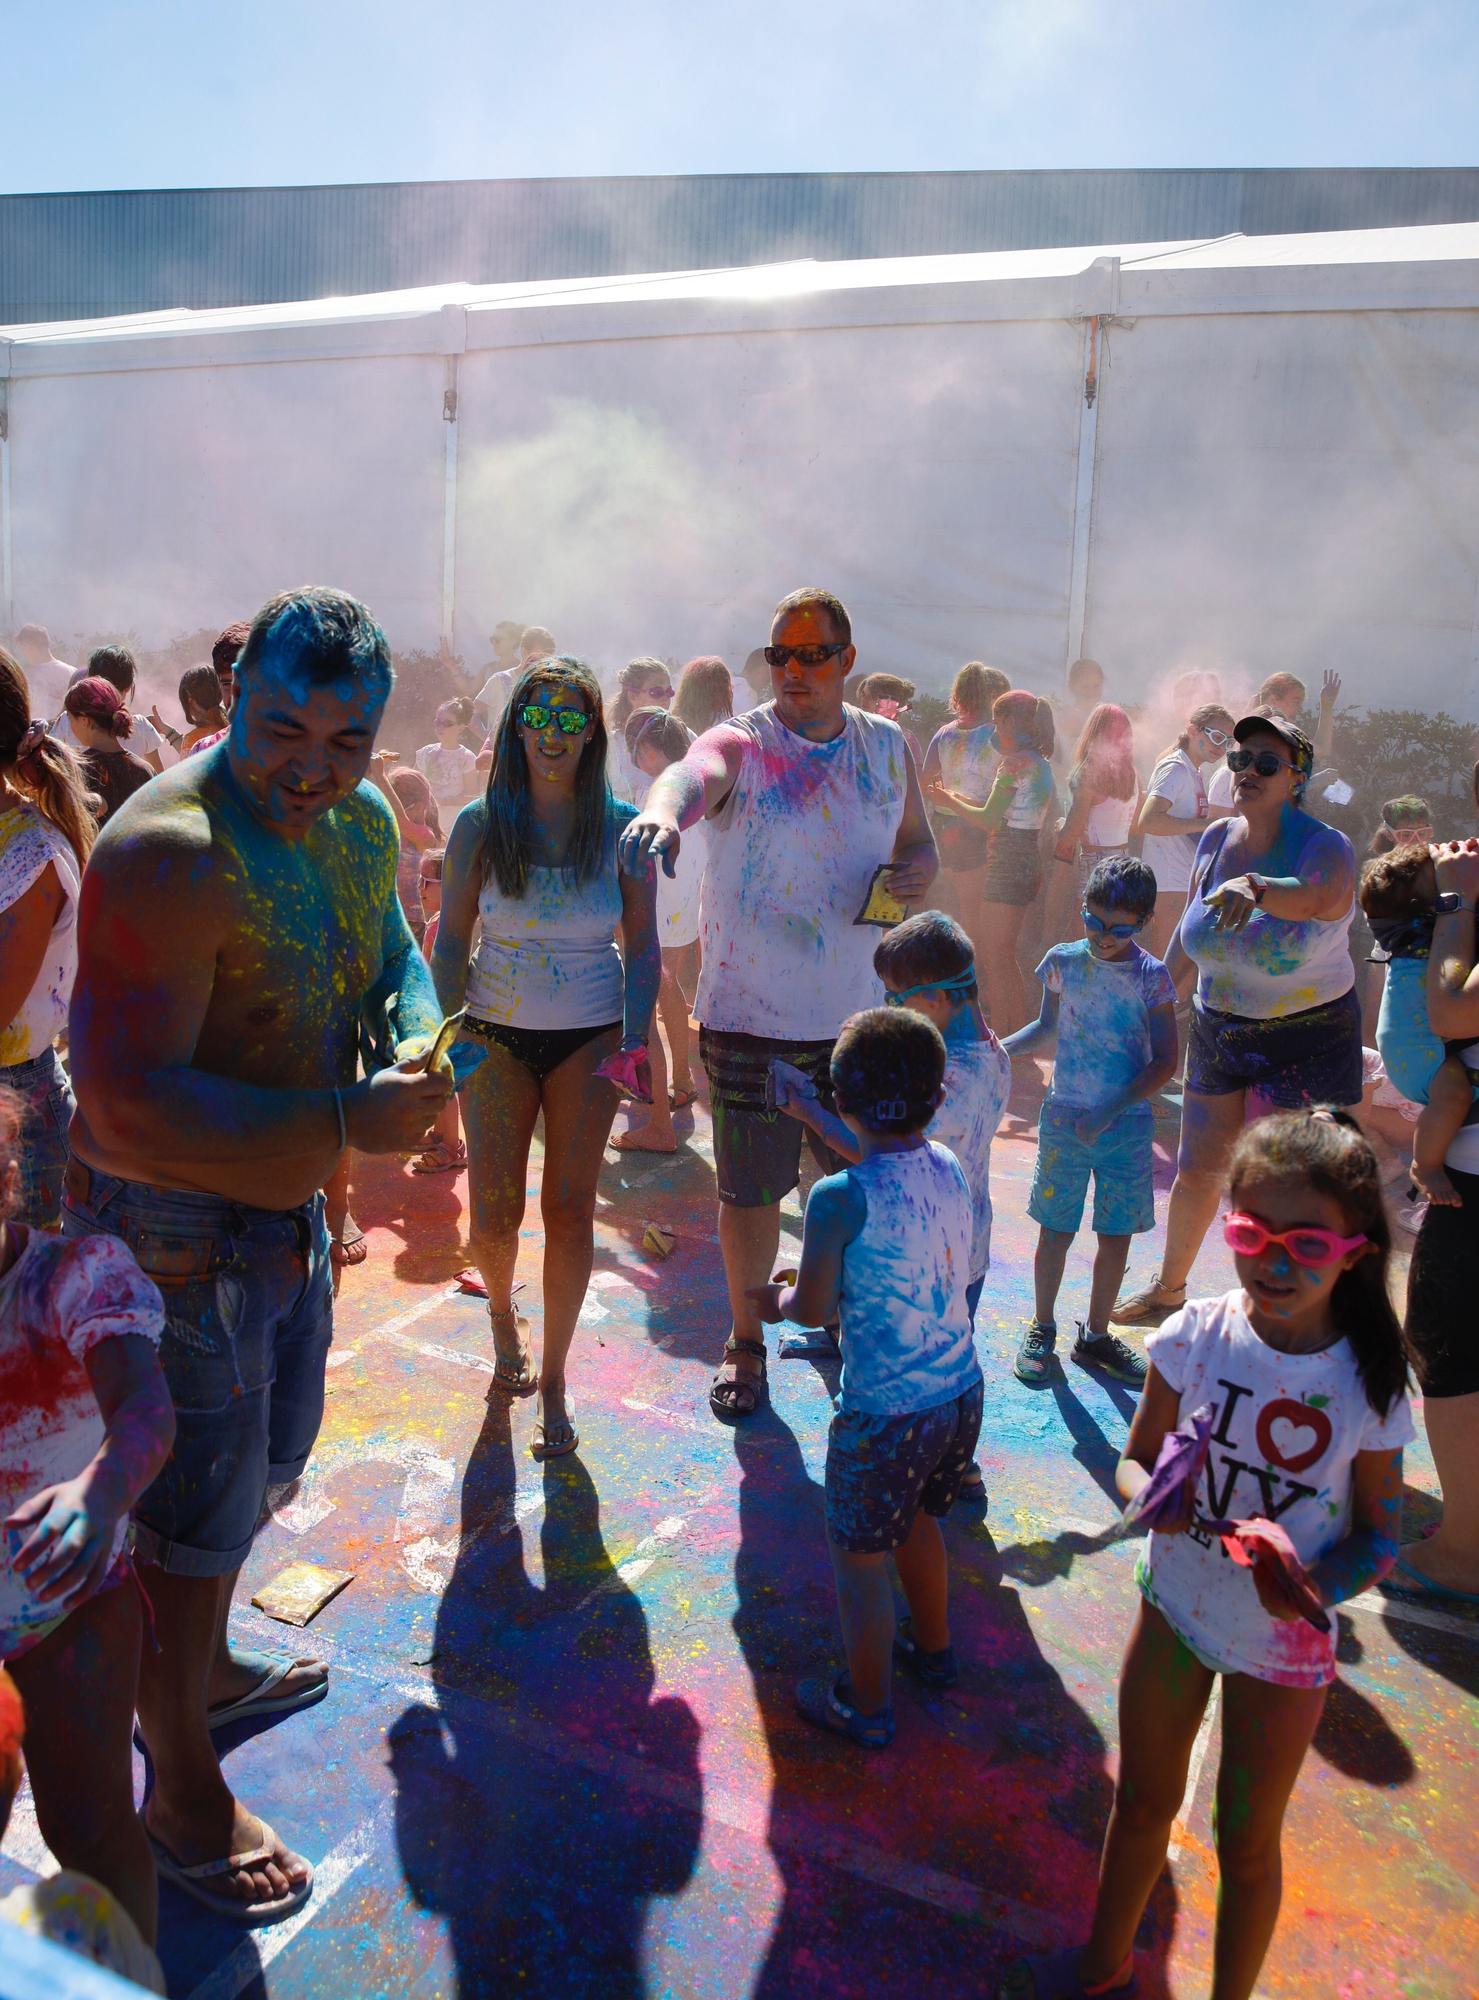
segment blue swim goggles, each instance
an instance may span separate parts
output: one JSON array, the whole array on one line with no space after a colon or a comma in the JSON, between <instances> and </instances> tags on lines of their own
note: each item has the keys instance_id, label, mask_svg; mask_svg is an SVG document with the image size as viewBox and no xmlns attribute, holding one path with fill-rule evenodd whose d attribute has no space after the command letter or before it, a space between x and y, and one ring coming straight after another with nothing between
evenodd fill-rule
<instances>
[{"instance_id":1,"label":"blue swim goggles","mask_svg":"<svg viewBox=\"0 0 1479 2000\"><path fill-rule=\"evenodd\" d=\"M946 980L933 980L901 991L885 991L885 1006L898 1007L904 1005L908 999L926 992L938 992L946 994L967 993L976 983L976 974L973 968Z\"/></svg>"},{"instance_id":2,"label":"blue swim goggles","mask_svg":"<svg viewBox=\"0 0 1479 2000\"><path fill-rule=\"evenodd\" d=\"M1087 934L1107 934L1121 940L1134 937L1141 928L1144 920L1121 924L1107 924L1085 905L1081 909L1081 915Z\"/></svg>"}]
</instances>

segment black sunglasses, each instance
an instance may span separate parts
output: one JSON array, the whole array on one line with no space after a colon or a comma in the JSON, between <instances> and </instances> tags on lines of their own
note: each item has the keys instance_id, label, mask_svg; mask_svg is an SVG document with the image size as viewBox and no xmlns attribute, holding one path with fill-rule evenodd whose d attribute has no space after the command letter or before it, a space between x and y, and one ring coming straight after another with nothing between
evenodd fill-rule
<instances>
[{"instance_id":1,"label":"black sunglasses","mask_svg":"<svg viewBox=\"0 0 1479 2000\"><path fill-rule=\"evenodd\" d=\"M806 645L795 647L768 644L763 650L766 661L773 669L781 669L793 658L803 668L812 669L821 667L848 649L841 642L826 645Z\"/></svg>"},{"instance_id":2,"label":"black sunglasses","mask_svg":"<svg viewBox=\"0 0 1479 2000\"><path fill-rule=\"evenodd\" d=\"M1300 767L1280 757L1270 750L1253 751L1240 748L1227 751L1226 762L1229 770L1236 774L1252 769L1260 776L1271 779L1281 769L1298 772Z\"/></svg>"},{"instance_id":3,"label":"black sunglasses","mask_svg":"<svg viewBox=\"0 0 1479 2000\"><path fill-rule=\"evenodd\" d=\"M535 703L526 703L519 708L518 719L522 726L534 732L542 733L554 723L562 734L572 736L581 734L590 725L591 717L584 709L553 706Z\"/></svg>"}]
</instances>

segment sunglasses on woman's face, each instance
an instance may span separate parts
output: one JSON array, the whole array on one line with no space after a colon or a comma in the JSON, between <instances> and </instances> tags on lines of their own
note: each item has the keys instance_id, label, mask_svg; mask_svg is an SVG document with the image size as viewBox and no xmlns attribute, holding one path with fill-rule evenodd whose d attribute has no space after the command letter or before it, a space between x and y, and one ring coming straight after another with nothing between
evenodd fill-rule
<instances>
[{"instance_id":1,"label":"sunglasses on woman's face","mask_svg":"<svg viewBox=\"0 0 1479 2000\"><path fill-rule=\"evenodd\" d=\"M562 734L572 736L581 734L589 725L591 717L584 709L552 706L538 703L526 703L519 708L518 719L522 726L537 733L544 733L553 723Z\"/></svg>"},{"instance_id":2,"label":"sunglasses on woman's face","mask_svg":"<svg viewBox=\"0 0 1479 2000\"><path fill-rule=\"evenodd\" d=\"M1226 751L1229 744L1234 740L1228 733L1216 728L1207 728L1203 732L1209 742L1219 751Z\"/></svg>"},{"instance_id":3,"label":"sunglasses on woman's face","mask_svg":"<svg viewBox=\"0 0 1479 2000\"><path fill-rule=\"evenodd\" d=\"M1298 767L1270 750L1253 751L1239 748L1227 752L1226 760L1229 770L1237 775L1252 768L1260 777L1272 778L1281 770L1297 771Z\"/></svg>"},{"instance_id":4,"label":"sunglasses on woman's face","mask_svg":"<svg viewBox=\"0 0 1479 2000\"><path fill-rule=\"evenodd\" d=\"M1254 1217L1243 1212L1233 1212L1226 1217L1223 1228L1224 1240L1237 1256L1257 1257L1272 1245L1284 1248L1295 1263L1310 1269L1325 1268L1370 1242L1366 1234L1344 1237L1333 1231L1315 1226L1299 1226L1281 1233L1272 1232Z\"/></svg>"},{"instance_id":5,"label":"sunglasses on woman's face","mask_svg":"<svg viewBox=\"0 0 1479 2000\"><path fill-rule=\"evenodd\" d=\"M1107 923L1085 905L1080 912L1087 934L1106 934L1117 939L1133 938L1141 927L1140 922L1113 924Z\"/></svg>"},{"instance_id":6,"label":"sunglasses on woman's face","mask_svg":"<svg viewBox=\"0 0 1479 2000\"><path fill-rule=\"evenodd\" d=\"M794 647L771 644L764 647L764 657L772 669L781 669L792 659L804 669L818 669L848 649L842 642L824 645L817 644Z\"/></svg>"},{"instance_id":7,"label":"sunglasses on woman's face","mask_svg":"<svg viewBox=\"0 0 1479 2000\"><path fill-rule=\"evenodd\" d=\"M667 700L672 698L674 694L674 687L665 683L651 685L644 690L646 697L655 700Z\"/></svg>"}]
</instances>

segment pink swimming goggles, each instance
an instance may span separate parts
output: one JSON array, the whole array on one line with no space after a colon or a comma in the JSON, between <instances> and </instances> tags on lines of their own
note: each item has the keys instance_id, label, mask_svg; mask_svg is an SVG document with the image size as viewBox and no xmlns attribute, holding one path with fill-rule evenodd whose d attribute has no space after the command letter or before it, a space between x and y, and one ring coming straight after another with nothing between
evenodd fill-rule
<instances>
[{"instance_id":1,"label":"pink swimming goggles","mask_svg":"<svg viewBox=\"0 0 1479 2000\"><path fill-rule=\"evenodd\" d=\"M1327 1267L1352 1251L1368 1244L1371 1240L1364 1234L1346 1237L1317 1226L1303 1225L1281 1233L1272 1232L1254 1217L1243 1212L1232 1212L1225 1219L1223 1227L1224 1242L1239 1256L1256 1257L1271 1245L1284 1248L1293 1261L1306 1268L1317 1269Z\"/></svg>"}]
</instances>

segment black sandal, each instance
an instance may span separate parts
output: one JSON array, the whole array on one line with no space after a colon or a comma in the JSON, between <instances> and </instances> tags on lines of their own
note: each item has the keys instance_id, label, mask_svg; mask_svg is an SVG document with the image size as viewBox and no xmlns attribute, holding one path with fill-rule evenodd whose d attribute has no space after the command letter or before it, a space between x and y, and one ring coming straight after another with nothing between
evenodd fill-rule
<instances>
[{"instance_id":1,"label":"black sandal","mask_svg":"<svg viewBox=\"0 0 1479 2000\"><path fill-rule=\"evenodd\" d=\"M767 1352L763 1341L731 1334L723 1352L727 1359L744 1352L758 1357L761 1365L758 1377L746 1375L725 1380L716 1375L709 1392L710 1409L721 1421L732 1422L753 1416L769 1398ZM748 1406L741 1406L738 1399L748 1397Z\"/></svg>"}]
</instances>

